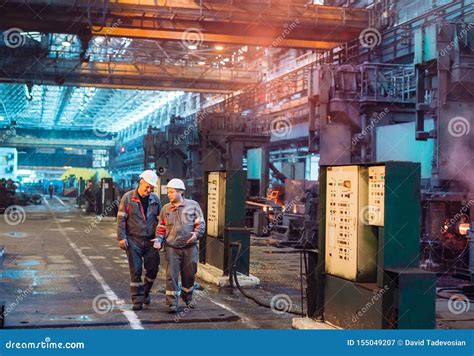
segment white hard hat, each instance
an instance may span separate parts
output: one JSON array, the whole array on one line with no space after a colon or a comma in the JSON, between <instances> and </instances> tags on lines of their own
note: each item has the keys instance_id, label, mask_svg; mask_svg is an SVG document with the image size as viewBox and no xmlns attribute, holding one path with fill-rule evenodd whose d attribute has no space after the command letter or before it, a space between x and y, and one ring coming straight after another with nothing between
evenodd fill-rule
<instances>
[{"instance_id":1,"label":"white hard hat","mask_svg":"<svg viewBox=\"0 0 474 356\"><path fill-rule=\"evenodd\" d=\"M146 183L153 185L154 187L158 187L158 177L156 173L154 171L150 170L145 170L145 171L141 173L139 177L143 179Z\"/></svg>"},{"instance_id":2,"label":"white hard hat","mask_svg":"<svg viewBox=\"0 0 474 356\"><path fill-rule=\"evenodd\" d=\"M175 178L169 181L166 187L168 188L172 188L176 189L185 190L185 186L183 181L179 179Z\"/></svg>"}]
</instances>

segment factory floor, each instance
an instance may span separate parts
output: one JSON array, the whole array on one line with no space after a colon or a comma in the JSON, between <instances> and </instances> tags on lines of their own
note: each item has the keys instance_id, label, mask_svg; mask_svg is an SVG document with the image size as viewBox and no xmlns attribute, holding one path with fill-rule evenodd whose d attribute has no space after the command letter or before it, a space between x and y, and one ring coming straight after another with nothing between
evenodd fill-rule
<instances>
[{"instance_id":1,"label":"factory floor","mask_svg":"<svg viewBox=\"0 0 474 356\"><path fill-rule=\"evenodd\" d=\"M200 281L195 297L196 309L188 310L183 305L177 314L169 314L165 305L164 270L164 257L152 294L152 304L141 311L132 311L129 296L129 271L125 253L116 246L114 218L98 219L94 216L85 214L75 206L73 199L44 197L42 205L24 207L14 219L16 224L6 224L2 215L0 225L0 246L4 246L5 254L0 260L0 302L5 302L5 328L70 328L91 329L95 328L118 329L287 329L291 328L293 315L277 309L272 310L259 306L236 290L215 287ZM271 239L252 239L251 260L251 273L261 279L261 286L246 290L260 301L297 312L301 310L300 273L300 255L290 248L281 248ZM437 303L438 328L474 328L474 307L461 312L453 312L446 299L438 298Z\"/></svg>"},{"instance_id":2,"label":"factory floor","mask_svg":"<svg viewBox=\"0 0 474 356\"><path fill-rule=\"evenodd\" d=\"M16 225L6 224L2 215L0 225L0 245L4 246L6 252L0 265L0 302L5 302L5 328L127 328L185 329L189 328L204 329L228 329L243 328L286 329L291 328L292 315L257 306L254 302L242 296L239 291L215 287L198 280L200 286L196 296L196 310L186 310L182 304L180 313L173 315L168 313L165 303L164 272L164 257L152 293L152 304L142 311L131 311L129 288L129 269L125 253L117 247L114 218L106 218L98 222L95 216L85 214L74 205L74 199L45 198L42 205L24 207L24 221ZM292 298L293 309L298 309L300 290L275 284L274 289L253 288L248 291L268 304L275 295L282 293ZM299 255L270 255L263 250L261 263L270 258L276 258L275 263L284 258L285 272L295 279L299 274ZM23 219L11 216L15 223Z\"/></svg>"}]
</instances>

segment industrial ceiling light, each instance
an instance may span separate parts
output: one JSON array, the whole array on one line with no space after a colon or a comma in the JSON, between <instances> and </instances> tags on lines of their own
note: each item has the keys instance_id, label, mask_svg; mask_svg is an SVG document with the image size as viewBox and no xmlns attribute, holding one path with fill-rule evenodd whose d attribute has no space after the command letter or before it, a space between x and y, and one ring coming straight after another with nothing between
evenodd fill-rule
<instances>
[{"instance_id":1,"label":"industrial ceiling light","mask_svg":"<svg viewBox=\"0 0 474 356\"><path fill-rule=\"evenodd\" d=\"M216 49L214 50L220 51L224 50L224 46L220 45L216 45L214 48Z\"/></svg>"},{"instance_id":2,"label":"industrial ceiling light","mask_svg":"<svg viewBox=\"0 0 474 356\"><path fill-rule=\"evenodd\" d=\"M204 61L200 61L199 60L198 65L204 65L207 63Z\"/></svg>"},{"instance_id":3,"label":"industrial ceiling light","mask_svg":"<svg viewBox=\"0 0 474 356\"><path fill-rule=\"evenodd\" d=\"M199 47L197 45L191 44L186 47L190 50L195 50Z\"/></svg>"},{"instance_id":4,"label":"industrial ceiling light","mask_svg":"<svg viewBox=\"0 0 474 356\"><path fill-rule=\"evenodd\" d=\"M26 83L24 88L25 90L25 95L28 101L31 101L33 98L32 94L33 88L33 83L29 81L27 82Z\"/></svg>"},{"instance_id":5,"label":"industrial ceiling light","mask_svg":"<svg viewBox=\"0 0 474 356\"><path fill-rule=\"evenodd\" d=\"M0 115L0 121L5 121L5 117Z\"/></svg>"},{"instance_id":6,"label":"industrial ceiling light","mask_svg":"<svg viewBox=\"0 0 474 356\"><path fill-rule=\"evenodd\" d=\"M71 46L72 44L72 40L71 42L70 36L66 35L62 41L61 44L62 46L67 48Z\"/></svg>"}]
</instances>

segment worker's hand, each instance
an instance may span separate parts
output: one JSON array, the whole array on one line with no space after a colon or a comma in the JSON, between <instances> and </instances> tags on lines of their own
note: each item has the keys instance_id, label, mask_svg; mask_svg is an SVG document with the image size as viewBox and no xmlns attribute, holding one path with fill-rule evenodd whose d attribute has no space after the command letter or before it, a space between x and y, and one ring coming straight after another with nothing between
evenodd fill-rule
<instances>
[{"instance_id":1,"label":"worker's hand","mask_svg":"<svg viewBox=\"0 0 474 356\"><path fill-rule=\"evenodd\" d=\"M154 241L153 247L157 249L158 251L162 249L162 244L160 239L159 238L156 238L151 240L153 243Z\"/></svg>"},{"instance_id":2,"label":"worker's hand","mask_svg":"<svg viewBox=\"0 0 474 356\"><path fill-rule=\"evenodd\" d=\"M126 250L128 246L128 241L125 239L119 241L119 246L122 250Z\"/></svg>"},{"instance_id":3,"label":"worker's hand","mask_svg":"<svg viewBox=\"0 0 474 356\"><path fill-rule=\"evenodd\" d=\"M194 243L197 239L196 233L194 231L193 233L192 231L191 236L187 241L187 242L185 243L190 244Z\"/></svg>"}]
</instances>

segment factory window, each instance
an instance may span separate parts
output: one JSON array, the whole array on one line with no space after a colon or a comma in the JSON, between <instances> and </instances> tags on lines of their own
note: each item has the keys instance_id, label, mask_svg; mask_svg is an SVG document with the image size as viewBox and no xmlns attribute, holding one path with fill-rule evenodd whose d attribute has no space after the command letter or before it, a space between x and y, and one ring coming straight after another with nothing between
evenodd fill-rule
<instances>
[{"instance_id":1,"label":"factory window","mask_svg":"<svg viewBox=\"0 0 474 356\"><path fill-rule=\"evenodd\" d=\"M93 150L93 160L92 164L93 168L103 168L108 166L109 160L109 154L107 150Z\"/></svg>"},{"instance_id":2,"label":"factory window","mask_svg":"<svg viewBox=\"0 0 474 356\"><path fill-rule=\"evenodd\" d=\"M87 155L87 149L79 149L66 147L64 150L66 154L83 155Z\"/></svg>"},{"instance_id":3,"label":"factory window","mask_svg":"<svg viewBox=\"0 0 474 356\"><path fill-rule=\"evenodd\" d=\"M318 180L319 178L319 162L320 156L318 155L312 155L310 156L309 157L309 172L305 172L307 173L307 175L305 179L314 180Z\"/></svg>"}]
</instances>

